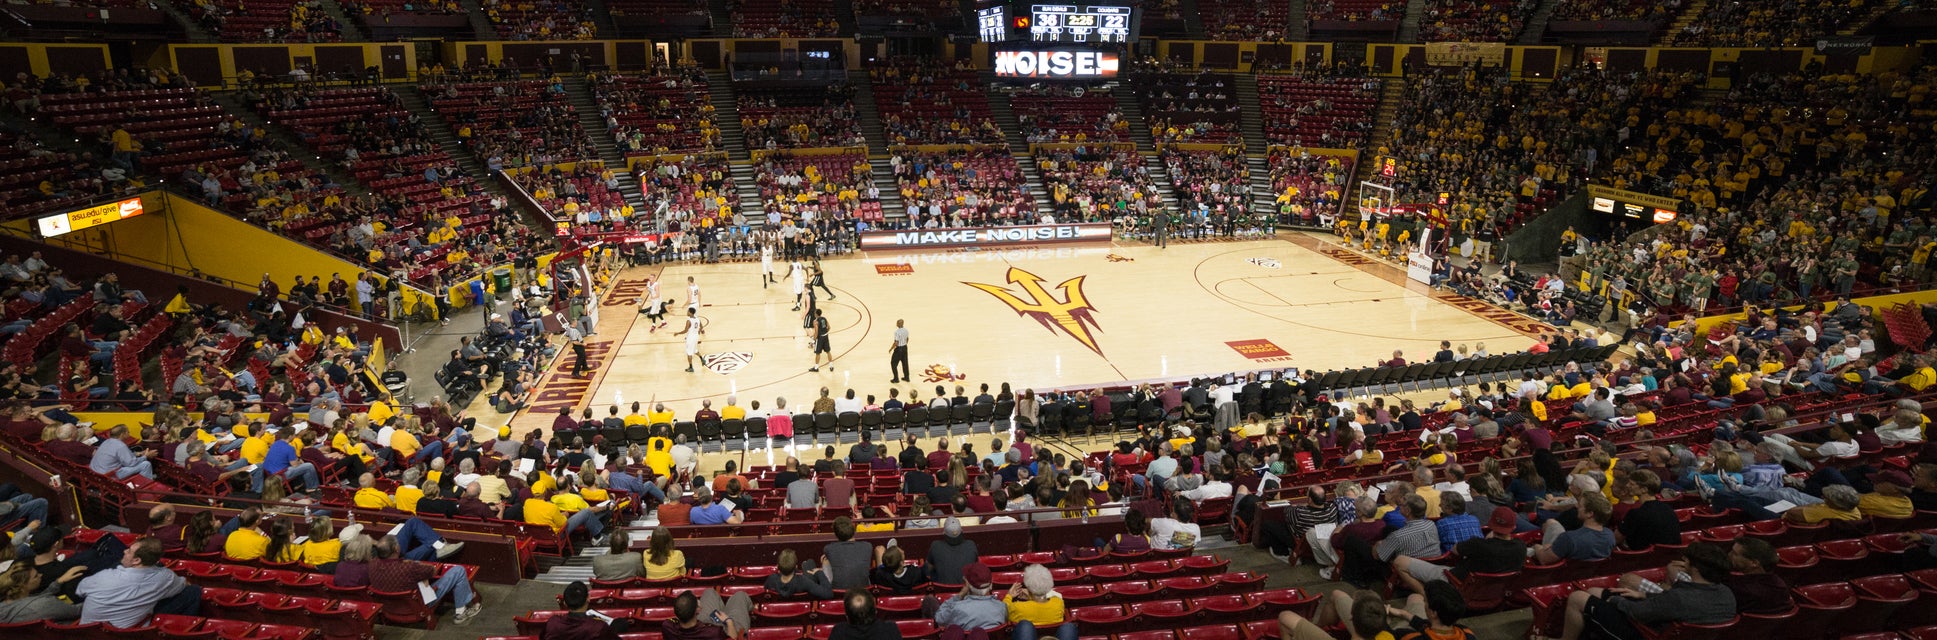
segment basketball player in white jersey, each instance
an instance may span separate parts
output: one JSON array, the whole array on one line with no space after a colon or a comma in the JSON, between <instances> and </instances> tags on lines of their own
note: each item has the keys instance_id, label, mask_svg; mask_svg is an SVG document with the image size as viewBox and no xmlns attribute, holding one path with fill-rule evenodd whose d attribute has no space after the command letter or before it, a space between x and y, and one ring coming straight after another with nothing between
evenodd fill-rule
<instances>
[{"instance_id":1,"label":"basketball player in white jersey","mask_svg":"<svg viewBox=\"0 0 1937 640\"><path fill-rule=\"evenodd\" d=\"M801 261L795 260L790 263L791 292L797 301L793 311L800 311L802 296L807 290L806 270Z\"/></svg>"},{"instance_id":2,"label":"basketball player in white jersey","mask_svg":"<svg viewBox=\"0 0 1937 640\"><path fill-rule=\"evenodd\" d=\"M685 352L688 365L685 372L694 373L694 360L698 355L700 336L703 330L695 308L689 307L688 316L685 327L674 335L685 335Z\"/></svg>"},{"instance_id":3,"label":"basketball player in white jersey","mask_svg":"<svg viewBox=\"0 0 1937 640\"><path fill-rule=\"evenodd\" d=\"M646 315L649 321L649 333L665 326L666 304L659 291L657 276L647 278L647 293L638 300L639 313Z\"/></svg>"},{"instance_id":4,"label":"basketball player in white jersey","mask_svg":"<svg viewBox=\"0 0 1937 640\"><path fill-rule=\"evenodd\" d=\"M689 315L695 315L701 304L700 290L693 276L688 276L688 296L687 303Z\"/></svg>"},{"instance_id":5,"label":"basketball player in white jersey","mask_svg":"<svg viewBox=\"0 0 1937 640\"><path fill-rule=\"evenodd\" d=\"M768 284L777 282L773 264L774 249L772 239L762 232L760 242L760 250L761 270L763 281L763 289L767 288Z\"/></svg>"}]
</instances>

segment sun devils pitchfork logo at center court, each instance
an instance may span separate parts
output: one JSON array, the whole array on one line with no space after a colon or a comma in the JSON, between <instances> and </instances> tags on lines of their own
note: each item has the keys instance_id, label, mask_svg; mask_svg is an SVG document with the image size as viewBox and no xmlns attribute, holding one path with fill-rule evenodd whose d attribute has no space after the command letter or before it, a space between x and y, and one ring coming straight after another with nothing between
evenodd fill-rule
<instances>
[{"instance_id":1,"label":"sun devils pitchfork logo at center court","mask_svg":"<svg viewBox=\"0 0 1937 640\"><path fill-rule=\"evenodd\" d=\"M1092 333L1098 326L1092 315L1097 310L1088 303L1082 289L1085 276L1074 277L1056 286L1063 291L1063 299L1059 301L1046 290L1043 278L1025 270L1011 266L1006 275L1007 282L1020 286L1027 299L1018 296L1006 286L966 282L962 283L989 293L1009 306L1021 315L1034 318L1053 333L1059 329L1099 355L1103 355Z\"/></svg>"}]
</instances>

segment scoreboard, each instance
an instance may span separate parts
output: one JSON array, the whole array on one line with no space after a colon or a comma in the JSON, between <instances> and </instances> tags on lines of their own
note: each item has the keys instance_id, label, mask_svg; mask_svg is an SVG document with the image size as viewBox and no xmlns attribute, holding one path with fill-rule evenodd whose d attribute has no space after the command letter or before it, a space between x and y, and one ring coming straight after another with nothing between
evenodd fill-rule
<instances>
[{"instance_id":1,"label":"scoreboard","mask_svg":"<svg viewBox=\"0 0 1937 640\"><path fill-rule=\"evenodd\" d=\"M1132 39L1133 30L1131 25L1134 8L1121 5L1066 4L1031 4L1029 32L1031 41L1046 43L1129 43Z\"/></svg>"},{"instance_id":2,"label":"scoreboard","mask_svg":"<svg viewBox=\"0 0 1937 640\"><path fill-rule=\"evenodd\" d=\"M976 14L979 36L982 42L989 43L1003 42L1008 40L1008 7L1003 5L978 8Z\"/></svg>"},{"instance_id":3,"label":"scoreboard","mask_svg":"<svg viewBox=\"0 0 1937 640\"><path fill-rule=\"evenodd\" d=\"M1108 45L1123 45L1137 40L1137 9L1133 0L1118 0L1114 2L1040 2L1033 0L1001 0L978 3L975 15L979 39L987 44L1019 41L1043 44Z\"/></svg>"},{"instance_id":4,"label":"scoreboard","mask_svg":"<svg viewBox=\"0 0 1937 640\"><path fill-rule=\"evenodd\" d=\"M1672 222L1677 219L1681 203L1680 198L1659 196L1597 185L1589 185L1587 191L1590 198L1589 208L1597 212L1622 216L1630 219L1650 221L1657 224Z\"/></svg>"}]
</instances>

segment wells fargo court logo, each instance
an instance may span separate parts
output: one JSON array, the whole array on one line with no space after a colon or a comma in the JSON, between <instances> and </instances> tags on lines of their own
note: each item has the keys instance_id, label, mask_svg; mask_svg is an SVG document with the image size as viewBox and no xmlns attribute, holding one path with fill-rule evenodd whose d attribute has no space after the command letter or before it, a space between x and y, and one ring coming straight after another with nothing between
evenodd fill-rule
<instances>
[{"instance_id":1,"label":"wells fargo court logo","mask_svg":"<svg viewBox=\"0 0 1937 640\"><path fill-rule=\"evenodd\" d=\"M1229 341L1226 344L1245 357L1260 362L1279 362L1291 360L1291 354L1268 340L1262 339L1255 340Z\"/></svg>"},{"instance_id":2,"label":"wells fargo court logo","mask_svg":"<svg viewBox=\"0 0 1937 640\"><path fill-rule=\"evenodd\" d=\"M1020 288L1023 295L1018 295L1007 286L966 282L962 283L993 295L1022 316L1034 318L1053 334L1060 330L1100 356L1103 354L1092 332L1100 329L1092 315L1097 311L1087 300L1082 288L1086 276L1075 276L1056 286L1063 294L1060 301L1045 288L1046 279L1017 267L1011 266L1006 275L1007 282Z\"/></svg>"}]
</instances>

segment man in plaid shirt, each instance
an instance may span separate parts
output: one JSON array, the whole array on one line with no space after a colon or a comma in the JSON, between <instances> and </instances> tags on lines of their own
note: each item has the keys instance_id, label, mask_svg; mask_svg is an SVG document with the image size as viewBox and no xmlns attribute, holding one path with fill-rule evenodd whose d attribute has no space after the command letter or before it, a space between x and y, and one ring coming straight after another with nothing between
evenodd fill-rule
<instances>
[{"instance_id":1,"label":"man in plaid shirt","mask_svg":"<svg viewBox=\"0 0 1937 640\"><path fill-rule=\"evenodd\" d=\"M1441 555L1437 529L1433 522L1426 518L1427 508L1424 498L1415 494L1406 497L1400 510L1406 521L1405 525L1391 532L1375 546L1375 551L1379 560L1389 562L1396 556L1403 555L1419 559L1433 558Z\"/></svg>"},{"instance_id":2,"label":"man in plaid shirt","mask_svg":"<svg viewBox=\"0 0 1937 640\"><path fill-rule=\"evenodd\" d=\"M419 582L430 581L438 599L449 598L456 608L454 619L457 624L466 624L481 612L481 601L474 594L465 568L450 565L440 576L435 566L421 562L400 558L397 543L394 537L386 536L375 544L377 558L369 564L369 587L374 591L411 593L410 597L417 597Z\"/></svg>"},{"instance_id":3,"label":"man in plaid shirt","mask_svg":"<svg viewBox=\"0 0 1937 640\"><path fill-rule=\"evenodd\" d=\"M1440 493L1441 517L1436 523L1441 553L1449 552L1459 543L1469 539L1483 537L1480 521L1473 515L1466 513L1466 500L1460 494L1449 491Z\"/></svg>"}]
</instances>

